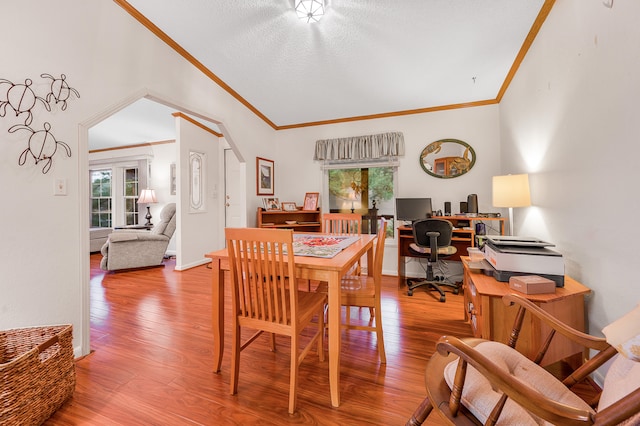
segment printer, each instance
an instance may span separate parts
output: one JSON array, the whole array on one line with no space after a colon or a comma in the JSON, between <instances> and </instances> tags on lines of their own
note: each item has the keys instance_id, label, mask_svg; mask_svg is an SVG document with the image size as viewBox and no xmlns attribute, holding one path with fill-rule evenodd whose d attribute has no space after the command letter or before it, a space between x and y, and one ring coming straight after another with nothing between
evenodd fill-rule
<instances>
[{"instance_id":1,"label":"printer","mask_svg":"<svg viewBox=\"0 0 640 426\"><path fill-rule=\"evenodd\" d=\"M550 279L555 282L557 287L564 287L564 260L562 254L550 249L555 245L532 237L500 236L488 235L483 248L485 259L493 268L492 274L497 281L508 282L510 277L525 275L538 275Z\"/></svg>"}]
</instances>

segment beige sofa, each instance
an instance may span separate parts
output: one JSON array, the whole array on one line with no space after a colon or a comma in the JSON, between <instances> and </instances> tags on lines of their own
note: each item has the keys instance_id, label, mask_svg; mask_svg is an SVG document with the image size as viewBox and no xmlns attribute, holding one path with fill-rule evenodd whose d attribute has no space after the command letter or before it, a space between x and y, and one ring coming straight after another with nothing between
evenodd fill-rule
<instances>
[{"instance_id":1,"label":"beige sofa","mask_svg":"<svg viewBox=\"0 0 640 426\"><path fill-rule=\"evenodd\" d=\"M106 242L109 235L114 230L111 228L95 227L97 228L90 228L90 251L91 253L100 251L102 247Z\"/></svg>"},{"instance_id":2,"label":"beige sofa","mask_svg":"<svg viewBox=\"0 0 640 426\"><path fill-rule=\"evenodd\" d=\"M110 234L106 242L102 247L101 252L103 256L100 266L102 270L109 271L162 265L167 247L176 227L176 208L175 203L170 203L163 208L160 214L160 222L153 227L151 231L122 229L116 230Z\"/></svg>"}]
</instances>

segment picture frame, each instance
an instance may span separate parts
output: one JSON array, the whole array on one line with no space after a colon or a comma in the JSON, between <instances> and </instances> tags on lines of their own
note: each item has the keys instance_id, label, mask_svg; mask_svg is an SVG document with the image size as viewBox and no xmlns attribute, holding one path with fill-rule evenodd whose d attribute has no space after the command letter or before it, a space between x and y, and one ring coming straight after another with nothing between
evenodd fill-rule
<instances>
[{"instance_id":1,"label":"picture frame","mask_svg":"<svg viewBox=\"0 0 640 426\"><path fill-rule=\"evenodd\" d=\"M274 211L281 210L281 207L278 198L274 197L264 197L263 200L263 205L265 210L270 211Z\"/></svg>"},{"instance_id":2,"label":"picture frame","mask_svg":"<svg viewBox=\"0 0 640 426\"><path fill-rule=\"evenodd\" d=\"M313 211L317 210L318 205L319 193L317 192L306 192L303 206L303 210L308 210Z\"/></svg>"},{"instance_id":3,"label":"picture frame","mask_svg":"<svg viewBox=\"0 0 640 426\"><path fill-rule=\"evenodd\" d=\"M281 205L282 210L285 211L297 211L297 207L295 203L293 202L282 202Z\"/></svg>"},{"instance_id":4,"label":"picture frame","mask_svg":"<svg viewBox=\"0 0 640 426\"><path fill-rule=\"evenodd\" d=\"M256 181L257 195L274 195L274 162L275 161L259 157L256 157Z\"/></svg>"}]
</instances>

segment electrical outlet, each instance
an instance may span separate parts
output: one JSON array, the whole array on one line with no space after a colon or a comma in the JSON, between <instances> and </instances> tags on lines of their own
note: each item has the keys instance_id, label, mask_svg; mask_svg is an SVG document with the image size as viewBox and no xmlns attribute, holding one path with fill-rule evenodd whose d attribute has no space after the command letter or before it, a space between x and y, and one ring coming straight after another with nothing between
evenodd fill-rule
<instances>
[{"instance_id":1,"label":"electrical outlet","mask_svg":"<svg viewBox=\"0 0 640 426\"><path fill-rule=\"evenodd\" d=\"M66 196L67 194L67 183L66 179L55 179L54 186L54 195L59 196Z\"/></svg>"}]
</instances>

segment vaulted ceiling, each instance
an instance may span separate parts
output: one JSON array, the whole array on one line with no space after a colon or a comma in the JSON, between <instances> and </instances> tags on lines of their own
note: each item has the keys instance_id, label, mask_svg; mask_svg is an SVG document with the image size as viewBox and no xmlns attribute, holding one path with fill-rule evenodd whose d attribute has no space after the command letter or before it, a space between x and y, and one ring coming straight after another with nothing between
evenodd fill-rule
<instances>
[{"instance_id":1,"label":"vaulted ceiling","mask_svg":"<svg viewBox=\"0 0 640 426\"><path fill-rule=\"evenodd\" d=\"M553 4L552 0L327 0L326 13L320 22L308 24L298 19L294 10L294 0L191 0L187 2L162 0L113 0L253 111L275 129L279 129L347 120L406 114L498 102Z\"/></svg>"}]
</instances>

